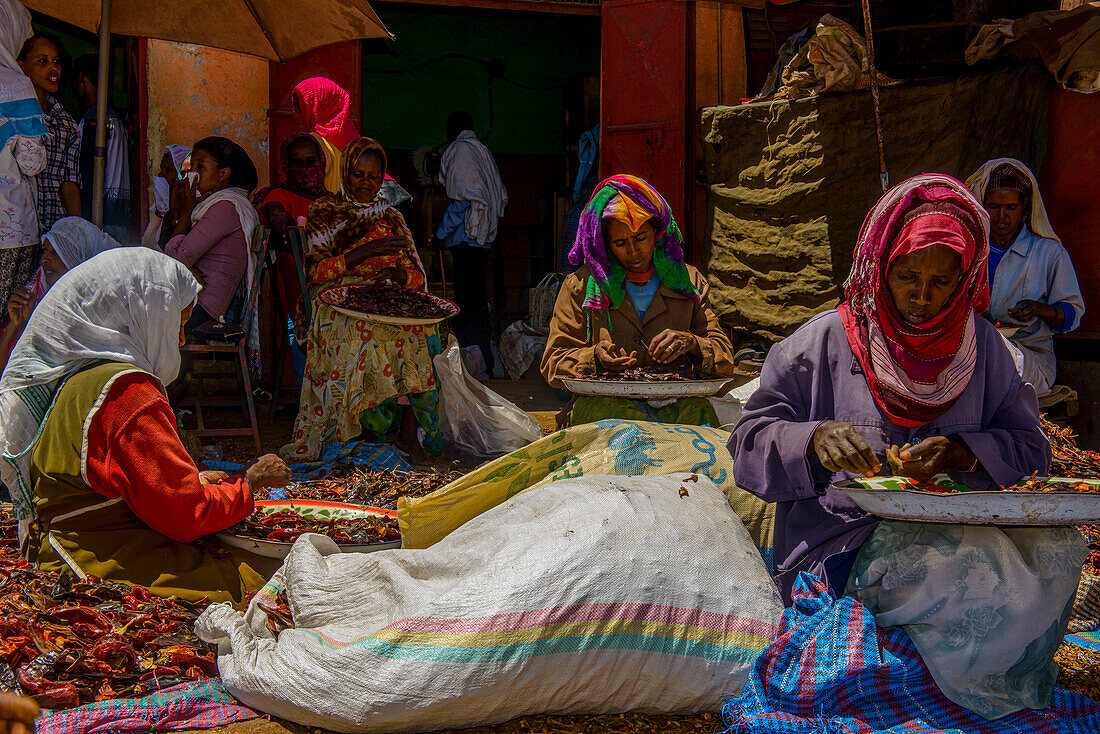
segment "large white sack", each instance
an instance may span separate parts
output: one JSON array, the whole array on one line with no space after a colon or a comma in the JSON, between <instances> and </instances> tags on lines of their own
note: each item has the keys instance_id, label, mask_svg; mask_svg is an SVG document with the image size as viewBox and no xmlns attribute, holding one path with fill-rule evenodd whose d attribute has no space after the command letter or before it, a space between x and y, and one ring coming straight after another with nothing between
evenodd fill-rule
<instances>
[{"instance_id":1,"label":"large white sack","mask_svg":"<svg viewBox=\"0 0 1100 734\"><path fill-rule=\"evenodd\" d=\"M341 554L329 539L313 534L297 540L282 568L243 616L225 604L208 607L195 626L200 637L218 644L219 669L226 687L246 705L302 724L346 732L406 732L487 724L535 713L685 713L717 710L725 696L736 696L744 685L750 665L773 638L783 607L753 541L721 492L705 477L685 474L662 477L595 476L555 483L520 495L476 517L428 549ZM260 607L285 588L296 626L273 637Z\"/></svg>"}]
</instances>

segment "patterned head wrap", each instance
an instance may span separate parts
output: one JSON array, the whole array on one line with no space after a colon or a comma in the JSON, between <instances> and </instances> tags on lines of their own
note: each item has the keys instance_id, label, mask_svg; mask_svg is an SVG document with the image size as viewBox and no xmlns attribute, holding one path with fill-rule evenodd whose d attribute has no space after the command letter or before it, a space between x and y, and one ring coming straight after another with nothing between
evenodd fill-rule
<instances>
[{"instance_id":1,"label":"patterned head wrap","mask_svg":"<svg viewBox=\"0 0 1100 734\"><path fill-rule=\"evenodd\" d=\"M1037 181L1032 171L1021 161L1010 158L1000 158L988 161L966 180L966 184L979 202L984 202L988 191L998 189L1019 191L1024 199L1025 206L1026 224L1033 232L1041 237L1062 242L1051 226Z\"/></svg>"},{"instance_id":2,"label":"patterned head wrap","mask_svg":"<svg viewBox=\"0 0 1100 734\"><path fill-rule=\"evenodd\" d=\"M990 172L988 183L986 187L987 191L996 190L1006 190L1020 193L1025 202L1029 202L1032 192L1031 183L1027 176L1010 163L1004 163L999 165Z\"/></svg>"},{"instance_id":3,"label":"patterned head wrap","mask_svg":"<svg viewBox=\"0 0 1100 734\"><path fill-rule=\"evenodd\" d=\"M892 423L909 428L923 426L951 408L969 382L977 362L974 316L989 307L987 271L989 218L983 207L962 183L948 176L927 174L907 180L886 193L865 220L857 242L852 270L845 284L845 302L838 307L850 346L862 369L873 398ZM961 272L959 284L938 315L921 324L908 323L897 310L886 282L889 267L897 258L934 245L946 245L960 256Z\"/></svg>"},{"instance_id":4,"label":"patterned head wrap","mask_svg":"<svg viewBox=\"0 0 1100 734\"><path fill-rule=\"evenodd\" d=\"M616 175L601 182L583 210L574 245L568 257L574 266L586 265L591 273L582 306L587 309L617 309L625 298L624 282L626 277L625 268L609 253L604 241L602 223L604 219L617 219L636 231L646 222L653 220L657 231L657 244L653 257L656 274L664 285L699 302L700 295L692 283L684 259L682 235L664 198L647 182L636 176Z\"/></svg>"}]
</instances>

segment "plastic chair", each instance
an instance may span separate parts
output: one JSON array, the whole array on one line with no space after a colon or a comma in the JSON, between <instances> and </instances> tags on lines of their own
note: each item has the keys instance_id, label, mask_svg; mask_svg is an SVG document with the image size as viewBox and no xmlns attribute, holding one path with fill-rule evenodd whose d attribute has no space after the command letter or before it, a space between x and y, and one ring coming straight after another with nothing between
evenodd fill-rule
<instances>
[{"instance_id":1,"label":"plastic chair","mask_svg":"<svg viewBox=\"0 0 1100 734\"><path fill-rule=\"evenodd\" d=\"M271 393L272 397L268 419L268 426L274 423L277 410L281 407L283 391L283 373L287 356L291 348L287 320L292 315L283 313L283 306L278 296L278 267L271 267L272 291L275 295L277 317L274 325L277 331L276 342L278 346L275 358ZM312 318L312 312L304 265L304 251L305 233L301 227L294 226L286 229L285 245L293 257L306 321L300 325L303 330L307 330Z\"/></svg>"},{"instance_id":2,"label":"plastic chair","mask_svg":"<svg viewBox=\"0 0 1100 734\"><path fill-rule=\"evenodd\" d=\"M248 363L248 335L256 316L263 274L267 264L270 241L270 230L262 226L256 226L249 247L256 257L256 265L241 315L237 322L225 325L225 337L208 337L207 343L187 343L181 349L182 354L207 355L213 361L218 361L219 354L235 356L234 365L240 391L239 400L249 419L249 427L227 428L207 428L203 409L236 404L238 397L205 395L205 375L191 374L192 382L197 382L199 394L195 397L181 401L194 407L197 429L189 433L198 438L219 438L252 437L258 456L262 449Z\"/></svg>"}]
</instances>

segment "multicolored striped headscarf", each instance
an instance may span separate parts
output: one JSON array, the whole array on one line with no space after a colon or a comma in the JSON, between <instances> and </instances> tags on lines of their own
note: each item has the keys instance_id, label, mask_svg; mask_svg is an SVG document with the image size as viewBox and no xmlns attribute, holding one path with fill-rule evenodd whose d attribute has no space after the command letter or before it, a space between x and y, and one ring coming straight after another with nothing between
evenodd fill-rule
<instances>
[{"instance_id":1,"label":"multicolored striped headscarf","mask_svg":"<svg viewBox=\"0 0 1100 734\"><path fill-rule=\"evenodd\" d=\"M924 426L951 408L967 386L977 365L976 317L990 305L987 272L989 218L984 208L962 183L947 175L925 174L907 180L884 194L865 220L856 245L851 273L845 283L845 301L838 306L849 344L860 365L874 401L894 425L910 428ZM911 324L898 312L886 281L890 266L897 258L934 245L944 245L960 255L961 275L955 291L938 314L922 324Z\"/></svg>"},{"instance_id":2,"label":"multicolored striped headscarf","mask_svg":"<svg viewBox=\"0 0 1100 734\"><path fill-rule=\"evenodd\" d=\"M624 282L626 277L626 270L609 252L604 241L602 223L603 219L618 219L636 231L647 221L654 220L657 231L657 246L654 251L653 260L656 273L664 285L699 302L701 297L691 281L684 259L681 233L664 198L647 182L637 176L617 175L606 179L598 185L582 213L574 245L569 255L570 262L575 266L586 265L591 273L582 306L587 309L617 309L625 298Z\"/></svg>"}]
</instances>

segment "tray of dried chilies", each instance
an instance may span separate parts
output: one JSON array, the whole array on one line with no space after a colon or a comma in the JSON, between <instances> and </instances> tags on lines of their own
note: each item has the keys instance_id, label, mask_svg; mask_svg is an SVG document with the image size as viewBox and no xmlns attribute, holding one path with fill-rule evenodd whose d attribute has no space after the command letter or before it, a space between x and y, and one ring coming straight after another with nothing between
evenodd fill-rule
<instances>
[{"instance_id":1,"label":"tray of dried chilies","mask_svg":"<svg viewBox=\"0 0 1100 734\"><path fill-rule=\"evenodd\" d=\"M433 294L394 286L345 285L330 287L320 292L319 299L337 311L353 318L398 325L429 325L438 323L459 313L459 307L452 302Z\"/></svg>"},{"instance_id":2,"label":"tray of dried chilies","mask_svg":"<svg viewBox=\"0 0 1100 734\"><path fill-rule=\"evenodd\" d=\"M396 512L377 508L334 502L311 500L258 500L252 515L227 530L217 534L218 539L227 545L272 558L285 558L296 539L307 532L329 536L346 552L367 552L400 547L401 542Z\"/></svg>"},{"instance_id":3,"label":"tray of dried chilies","mask_svg":"<svg viewBox=\"0 0 1100 734\"><path fill-rule=\"evenodd\" d=\"M730 382L730 378L708 379L695 379L690 372L672 372L638 368L618 373L602 373L596 376L581 378L562 378L562 382L569 391L580 396L650 399L671 399L691 397L709 397L721 392L724 386Z\"/></svg>"},{"instance_id":4,"label":"tray of dried chilies","mask_svg":"<svg viewBox=\"0 0 1100 734\"><path fill-rule=\"evenodd\" d=\"M836 483L835 487L845 490L855 503L864 510L882 518L927 522L1009 526L1064 526L1100 522L1100 480L1032 476L996 491L974 490L941 474L929 482L919 482L901 477L879 477Z\"/></svg>"}]
</instances>

